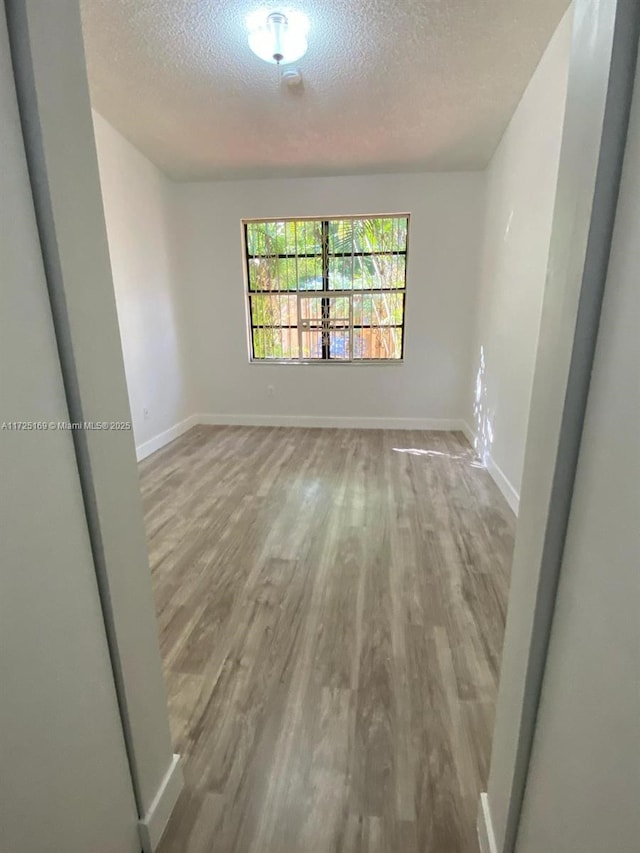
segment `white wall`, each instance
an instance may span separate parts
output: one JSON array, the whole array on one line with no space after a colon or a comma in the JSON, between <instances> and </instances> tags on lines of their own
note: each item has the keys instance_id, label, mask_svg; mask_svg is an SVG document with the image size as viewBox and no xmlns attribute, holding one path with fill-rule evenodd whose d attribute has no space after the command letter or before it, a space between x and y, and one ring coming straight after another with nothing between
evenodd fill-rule
<instances>
[{"instance_id":1,"label":"white wall","mask_svg":"<svg viewBox=\"0 0 640 853\"><path fill-rule=\"evenodd\" d=\"M36 0L14 0L6 5L14 38L13 66L18 77L21 109L40 238L70 414L75 422L125 422L131 420L101 194L78 3L44 4ZM151 836L158 834L180 790L181 770L172 750L133 438L131 431L116 429L77 429L73 436L93 557L118 696L139 816ZM84 635L69 623L64 629L77 645L84 643ZM75 595L74 579L65 579L58 590L69 598ZM40 465L40 479L55 484L53 469ZM47 533L41 525L36 531L35 544ZM26 323L18 327L24 347ZM47 631L34 633L47 645ZM100 844L89 844L87 849L109 850ZM21 507L29 506L28 494ZM56 557L52 546L48 559Z\"/></svg>"},{"instance_id":2,"label":"white wall","mask_svg":"<svg viewBox=\"0 0 640 853\"><path fill-rule=\"evenodd\" d=\"M476 438L476 446L513 507L517 511L521 483L529 410L547 264L565 104L573 9L569 8L547 48L488 168L483 252L481 265L472 358L473 408L468 417Z\"/></svg>"},{"instance_id":3,"label":"white wall","mask_svg":"<svg viewBox=\"0 0 640 853\"><path fill-rule=\"evenodd\" d=\"M0 543L0 850L15 853L42 851L129 853L140 851L137 816L105 631L71 431L16 431L0 429L0 504L2 508ZM17 106L3 3L0 7L0 210L0 421L69 421Z\"/></svg>"},{"instance_id":4,"label":"white wall","mask_svg":"<svg viewBox=\"0 0 640 853\"><path fill-rule=\"evenodd\" d=\"M538 853L544 849L560 853L630 853L640 846L640 662L640 469L640 339L636 330L640 309L640 261L637 249L640 239L640 70L639 66L613 242L574 493L517 847L518 853Z\"/></svg>"},{"instance_id":5,"label":"white wall","mask_svg":"<svg viewBox=\"0 0 640 853\"><path fill-rule=\"evenodd\" d=\"M314 423L328 423L333 418L374 419L419 419L425 426L429 419L460 419L464 416L482 216L484 182L481 173L458 173L173 184L179 252L179 279L186 306L186 326L189 330L189 367L196 383L196 396L200 413L270 422L307 417ZM240 220L244 217L266 217L398 212L412 213L408 268L405 361L403 365L381 366L296 365L292 366L250 364L248 358Z\"/></svg>"},{"instance_id":6,"label":"white wall","mask_svg":"<svg viewBox=\"0 0 640 853\"><path fill-rule=\"evenodd\" d=\"M578 462L598 324L617 197L617 176L626 129L624 119L629 96L628 76L637 42L638 5L635 0L607 3L577 0L575 8L568 75L567 102L525 454L520 516L515 544L487 791L478 826L486 850L493 834L495 851L513 851L521 816L522 797L528 793L531 745L535 740L539 700L547 666L548 644L564 557L571 514L584 499L583 487L574 477ZM573 721L558 719L567 731L574 724L581 729L580 714L595 720L599 709L579 706L590 703L609 678L594 665L619 668L615 650L610 646L605 660L596 651L591 672L598 685L589 685L583 674L590 661L580 660L579 643L593 652L592 632L617 631L615 607L603 606L604 625L593 593L575 584L561 606L583 626L582 635L572 639L575 668L565 667L563 689L577 714ZM578 748L570 735L571 750L558 750L552 775L558 773L558 784L546 773L543 784L559 796L539 818L561 828L559 843L539 843L530 850L566 853L568 818L575 816L573 794L560 779L575 781L584 807L590 776L599 773L598 761L588 762L579 754L582 749L593 758L615 734L614 727L593 727L593 735L602 745L583 740ZM601 577L600 592L606 597L621 580L617 595L633 595L633 588L618 569L619 555L610 513L620 512L623 521L633 509L624 503L625 494L607 490L615 470L607 471L603 461L604 488L611 503L602 519L593 518L594 530L604 534L598 548L583 522L580 536L586 536L599 566L585 567L584 579L594 571ZM613 407L606 433L610 448L600 447L597 454L609 454L612 465L638 467L632 443L621 456L614 448L628 433L619 423L621 408ZM634 367L621 365L610 381L630 385ZM614 827L609 840L594 849L617 851L637 850L637 845L617 847ZM591 802L595 822L600 802ZM621 712L624 707L611 695L610 699ZM579 843L570 853L586 849ZM563 760L574 765L561 770Z\"/></svg>"},{"instance_id":7,"label":"white wall","mask_svg":"<svg viewBox=\"0 0 640 853\"><path fill-rule=\"evenodd\" d=\"M192 413L194 404L189 392L189 377L185 367L180 326L179 280L173 267L171 216L168 179L98 114L94 112L94 125L111 262L134 433L139 456L154 449L158 443L156 437L172 429Z\"/></svg>"}]
</instances>

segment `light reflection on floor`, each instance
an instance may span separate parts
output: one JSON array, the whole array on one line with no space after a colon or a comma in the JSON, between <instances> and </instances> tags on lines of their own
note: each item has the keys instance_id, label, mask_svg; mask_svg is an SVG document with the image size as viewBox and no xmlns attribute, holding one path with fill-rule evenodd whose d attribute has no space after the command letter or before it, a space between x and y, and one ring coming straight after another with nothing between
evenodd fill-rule
<instances>
[{"instance_id":1,"label":"light reflection on floor","mask_svg":"<svg viewBox=\"0 0 640 853\"><path fill-rule=\"evenodd\" d=\"M417 456L434 457L444 457L453 460L460 460L467 461L471 467L482 468L485 466L475 453L471 452L463 454L455 454L439 451L416 448L398 448L394 447L393 451Z\"/></svg>"}]
</instances>

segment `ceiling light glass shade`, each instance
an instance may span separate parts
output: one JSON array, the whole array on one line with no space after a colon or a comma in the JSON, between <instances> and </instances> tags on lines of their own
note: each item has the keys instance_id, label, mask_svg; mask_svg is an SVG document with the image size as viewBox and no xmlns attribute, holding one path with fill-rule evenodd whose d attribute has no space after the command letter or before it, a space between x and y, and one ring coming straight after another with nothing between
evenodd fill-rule
<instances>
[{"instance_id":1,"label":"ceiling light glass shade","mask_svg":"<svg viewBox=\"0 0 640 853\"><path fill-rule=\"evenodd\" d=\"M282 13L278 12L268 13L261 11L250 16L247 20L249 45L252 51L260 58L267 62L274 64L288 64L299 60L307 51L307 35L309 27L308 19L303 13L295 12Z\"/></svg>"}]
</instances>

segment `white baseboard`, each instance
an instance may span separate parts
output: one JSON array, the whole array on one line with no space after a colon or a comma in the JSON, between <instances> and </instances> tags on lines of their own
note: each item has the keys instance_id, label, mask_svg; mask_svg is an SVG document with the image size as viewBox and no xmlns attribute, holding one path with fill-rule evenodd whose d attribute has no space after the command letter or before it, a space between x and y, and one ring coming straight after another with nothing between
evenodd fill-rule
<instances>
[{"instance_id":1,"label":"white baseboard","mask_svg":"<svg viewBox=\"0 0 640 853\"><path fill-rule=\"evenodd\" d=\"M171 764L145 817L138 822L139 830L143 853L155 853L161 838L184 784L183 774L179 755L174 754Z\"/></svg>"},{"instance_id":2,"label":"white baseboard","mask_svg":"<svg viewBox=\"0 0 640 853\"><path fill-rule=\"evenodd\" d=\"M469 442L471 446L475 448L476 437L475 434L466 421L462 421L462 431Z\"/></svg>"},{"instance_id":3,"label":"white baseboard","mask_svg":"<svg viewBox=\"0 0 640 853\"><path fill-rule=\"evenodd\" d=\"M143 443L136 446L136 450L137 462L142 460L178 437L198 423L196 416L192 415L174 426Z\"/></svg>"},{"instance_id":4,"label":"white baseboard","mask_svg":"<svg viewBox=\"0 0 640 853\"><path fill-rule=\"evenodd\" d=\"M405 418L323 416L282 415L220 414L199 414L195 416L195 423L211 425L276 426L363 429L383 429L445 431L463 431L465 422L461 419Z\"/></svg>"},{"instance_id":5,"label":"white baseboard","mask_svg":"<svg viewBox=\"0 0 640 853\"><path fill-rule=\"evenodd\" d=\"M496 484L514 513L517 517L519 510L519 494L502 470L489 453L485 461L486 467L488 472ZM463 421L462 431L472 447L476 447L476 436L467 422Z\"/></svg>"},{"instance_id":6,"label":"white baseboard","mask_svg":"<svg viewBox=\"0 0 640 853\"><path fill-rule=\"evenodd\" d=\"M498 487L502 493L513 512L517 517L519 510L519 494L490 454L487 463L487 469Z\"/></svg>"},{"instance_id":7,"label":"white baseboard","mask_svg":"<svg viewBox=\"0 0 640 853\"><path fill-rule=\"evenodd\" d=\"M498 853L491 817L488 796L484 791L480 796L477 824L477 831L480 848L481 853Z\"/></svg>"}]
</instances>

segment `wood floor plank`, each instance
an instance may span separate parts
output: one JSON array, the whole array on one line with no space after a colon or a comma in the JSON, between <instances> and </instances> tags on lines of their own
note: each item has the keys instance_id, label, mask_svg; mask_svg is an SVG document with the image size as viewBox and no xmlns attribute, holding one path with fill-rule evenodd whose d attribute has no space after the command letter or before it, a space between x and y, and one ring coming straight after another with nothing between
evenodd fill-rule
<instances>
[{"instance_id":1,"label":"wood floor plank","mask_svg":"<svg viewBox=\"0 0 640 853\"><path fill-rule=\"evenodd\" d=\"M184 757L186 785L160 846L163 853L476 853L475 818L478 796L486 782L515 520L501 495L460 433L198 426L140 464L140 477L174 744Z\"/></svg>"}]
</instances>

